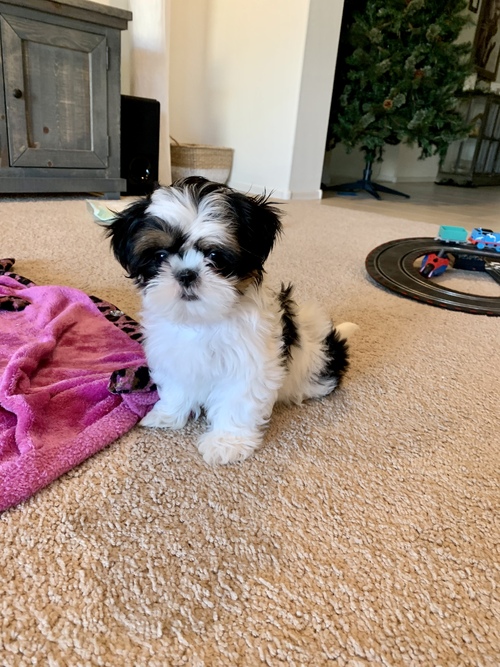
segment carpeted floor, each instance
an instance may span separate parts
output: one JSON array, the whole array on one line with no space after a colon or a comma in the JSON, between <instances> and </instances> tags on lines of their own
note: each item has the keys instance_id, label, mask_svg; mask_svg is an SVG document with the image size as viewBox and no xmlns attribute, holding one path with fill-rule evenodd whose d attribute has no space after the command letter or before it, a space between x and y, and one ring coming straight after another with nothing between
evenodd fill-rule
<instances>
[{"instance_id":1,"label":"carpeted floor","mask_svg":"<svg viewBox=\"0 0 500 667\"><path fill-rule=\"evenodd\" d=\"M294 281L299 297L321 300L337 321L352 320L362 327L352 345L352 367L341 390L324 400L275 410L264 448L244 464L214 469L205 466L194 447L200 423L173 434L137 428L18 507L0 516L0 663L2 667L103 665L111 667L302 665L368 665L491 666L500 664L499 444L500 320L447 311L401 298L375 285L365 274L364 259L372 248L391 239L435 235L435 225L396 219L313 202L286 203L286 234L267 265L271 282ZM110 301L132 315L138 315L138 296L111 256L101 228L93 223L82 198L2 199L0 203L0 256L15 256L17 271L37 282L71 285Z\"/></svg>"}]
</instances>

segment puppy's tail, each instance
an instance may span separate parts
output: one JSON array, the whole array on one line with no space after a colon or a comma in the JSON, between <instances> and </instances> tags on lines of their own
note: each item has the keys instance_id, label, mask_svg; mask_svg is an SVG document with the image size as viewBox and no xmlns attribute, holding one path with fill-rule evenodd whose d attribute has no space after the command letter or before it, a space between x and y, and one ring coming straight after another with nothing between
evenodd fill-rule
<instances>
[{"instance_id":1,"label":"puppy's tail","mask_svg":"<svg viewBox=\"0 0 500 667\"><path fill-rule=\"evenodd\" d=\"M354 334L359 330L359 326L353 323L349 322L345 322L335 326L335 330L338 332L340 339L346 341Z\"/></svg>"}]
</instances>

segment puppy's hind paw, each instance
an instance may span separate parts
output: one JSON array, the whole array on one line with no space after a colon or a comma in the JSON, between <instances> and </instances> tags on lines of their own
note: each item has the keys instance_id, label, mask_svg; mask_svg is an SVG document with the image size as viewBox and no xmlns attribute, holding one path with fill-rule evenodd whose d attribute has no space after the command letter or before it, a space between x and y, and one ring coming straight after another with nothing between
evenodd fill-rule
<instances>
[{"instance_id":1,"label":"puppy's hind paw","mask_svg":"<svg viewBox=\"0 0 500 667\"><path fill-rule=\"evenodd\" d=\"M201 437L198 443L198 449L203 457L204 461L210 465L221 465L242 461L249 457L260 444L261 438L259 434L237 434L229 432L214 431L208 432Z\"/></svg>"}]
</instances>

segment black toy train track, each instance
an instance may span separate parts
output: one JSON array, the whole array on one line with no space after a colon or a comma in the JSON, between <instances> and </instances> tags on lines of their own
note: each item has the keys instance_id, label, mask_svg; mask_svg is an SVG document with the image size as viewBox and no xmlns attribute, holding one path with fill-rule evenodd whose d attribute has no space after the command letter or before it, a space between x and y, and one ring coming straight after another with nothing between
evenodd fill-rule
<instances>
[{"instance_id":1,"label":"black toy train track","mask_svg":"<svg viewBox=\"0 0 500 667\"><path fill-rule=\"evenodd\" d=\"M479 250L471 246L444 242L430 238L407 238L389 242L379 246L370 252L366 259L366 269L371 278L381 285L405 297L414 299L431 305L456 311L493 316L500 316L500 297L492 297L470 294L450 289L422 276L415 264L416 260L429 253L438 253L444 248L456 258L456 266L460 266L460 259L464 265L467 261L483 263L483 270L488 271L498 281L500 274L500 254L493 250Z\"/></svg>"}]
</instances>

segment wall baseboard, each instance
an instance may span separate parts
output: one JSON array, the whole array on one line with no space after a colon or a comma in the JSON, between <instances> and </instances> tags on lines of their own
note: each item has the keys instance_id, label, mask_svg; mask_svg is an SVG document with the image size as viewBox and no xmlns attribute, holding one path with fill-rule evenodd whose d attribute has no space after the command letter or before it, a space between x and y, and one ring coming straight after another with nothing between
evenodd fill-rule
<instances>
[{"instance_id":1,"label":"wall baseboard","mask_svg":"<svg viewBox=\"0 0 500 667\"><path fill-rule=\"evenodd\" d=\"M275 199L289 200L291 197L291 192L288 190L282 190L278 188L270 188L263 185L259 185L250 183L246 183L229 180L228 186L236 190L245 194L258 195L266 194Z\"/></svg>"},{"instance_id":2,"label":"wall baseboard","mask_svg":"<svg viewBox=\"0 0 500 667\"><path fill-rule=\"evenodd\" d=\"M237 182L230 180L228 186L240 192L247 194L251 194L260 195L264 193L268 194L272 199L291 200L320 200L323 195L322 190L306 191L294 191L277 188L270 188L262 185L258 185L247 183Z\"/></svg>"},{"instance_id":3,"label":"wall baseboard","mask_svg":"<svg viewBox=\"0 0 500 667\"><path fill-rule=\"evenodd\" d=\"M323 191L320 189L316 190L310 191L291 191L291 199L298 200L318 200L322 199L323 195Z\"/></svg>"}]
</instances>

